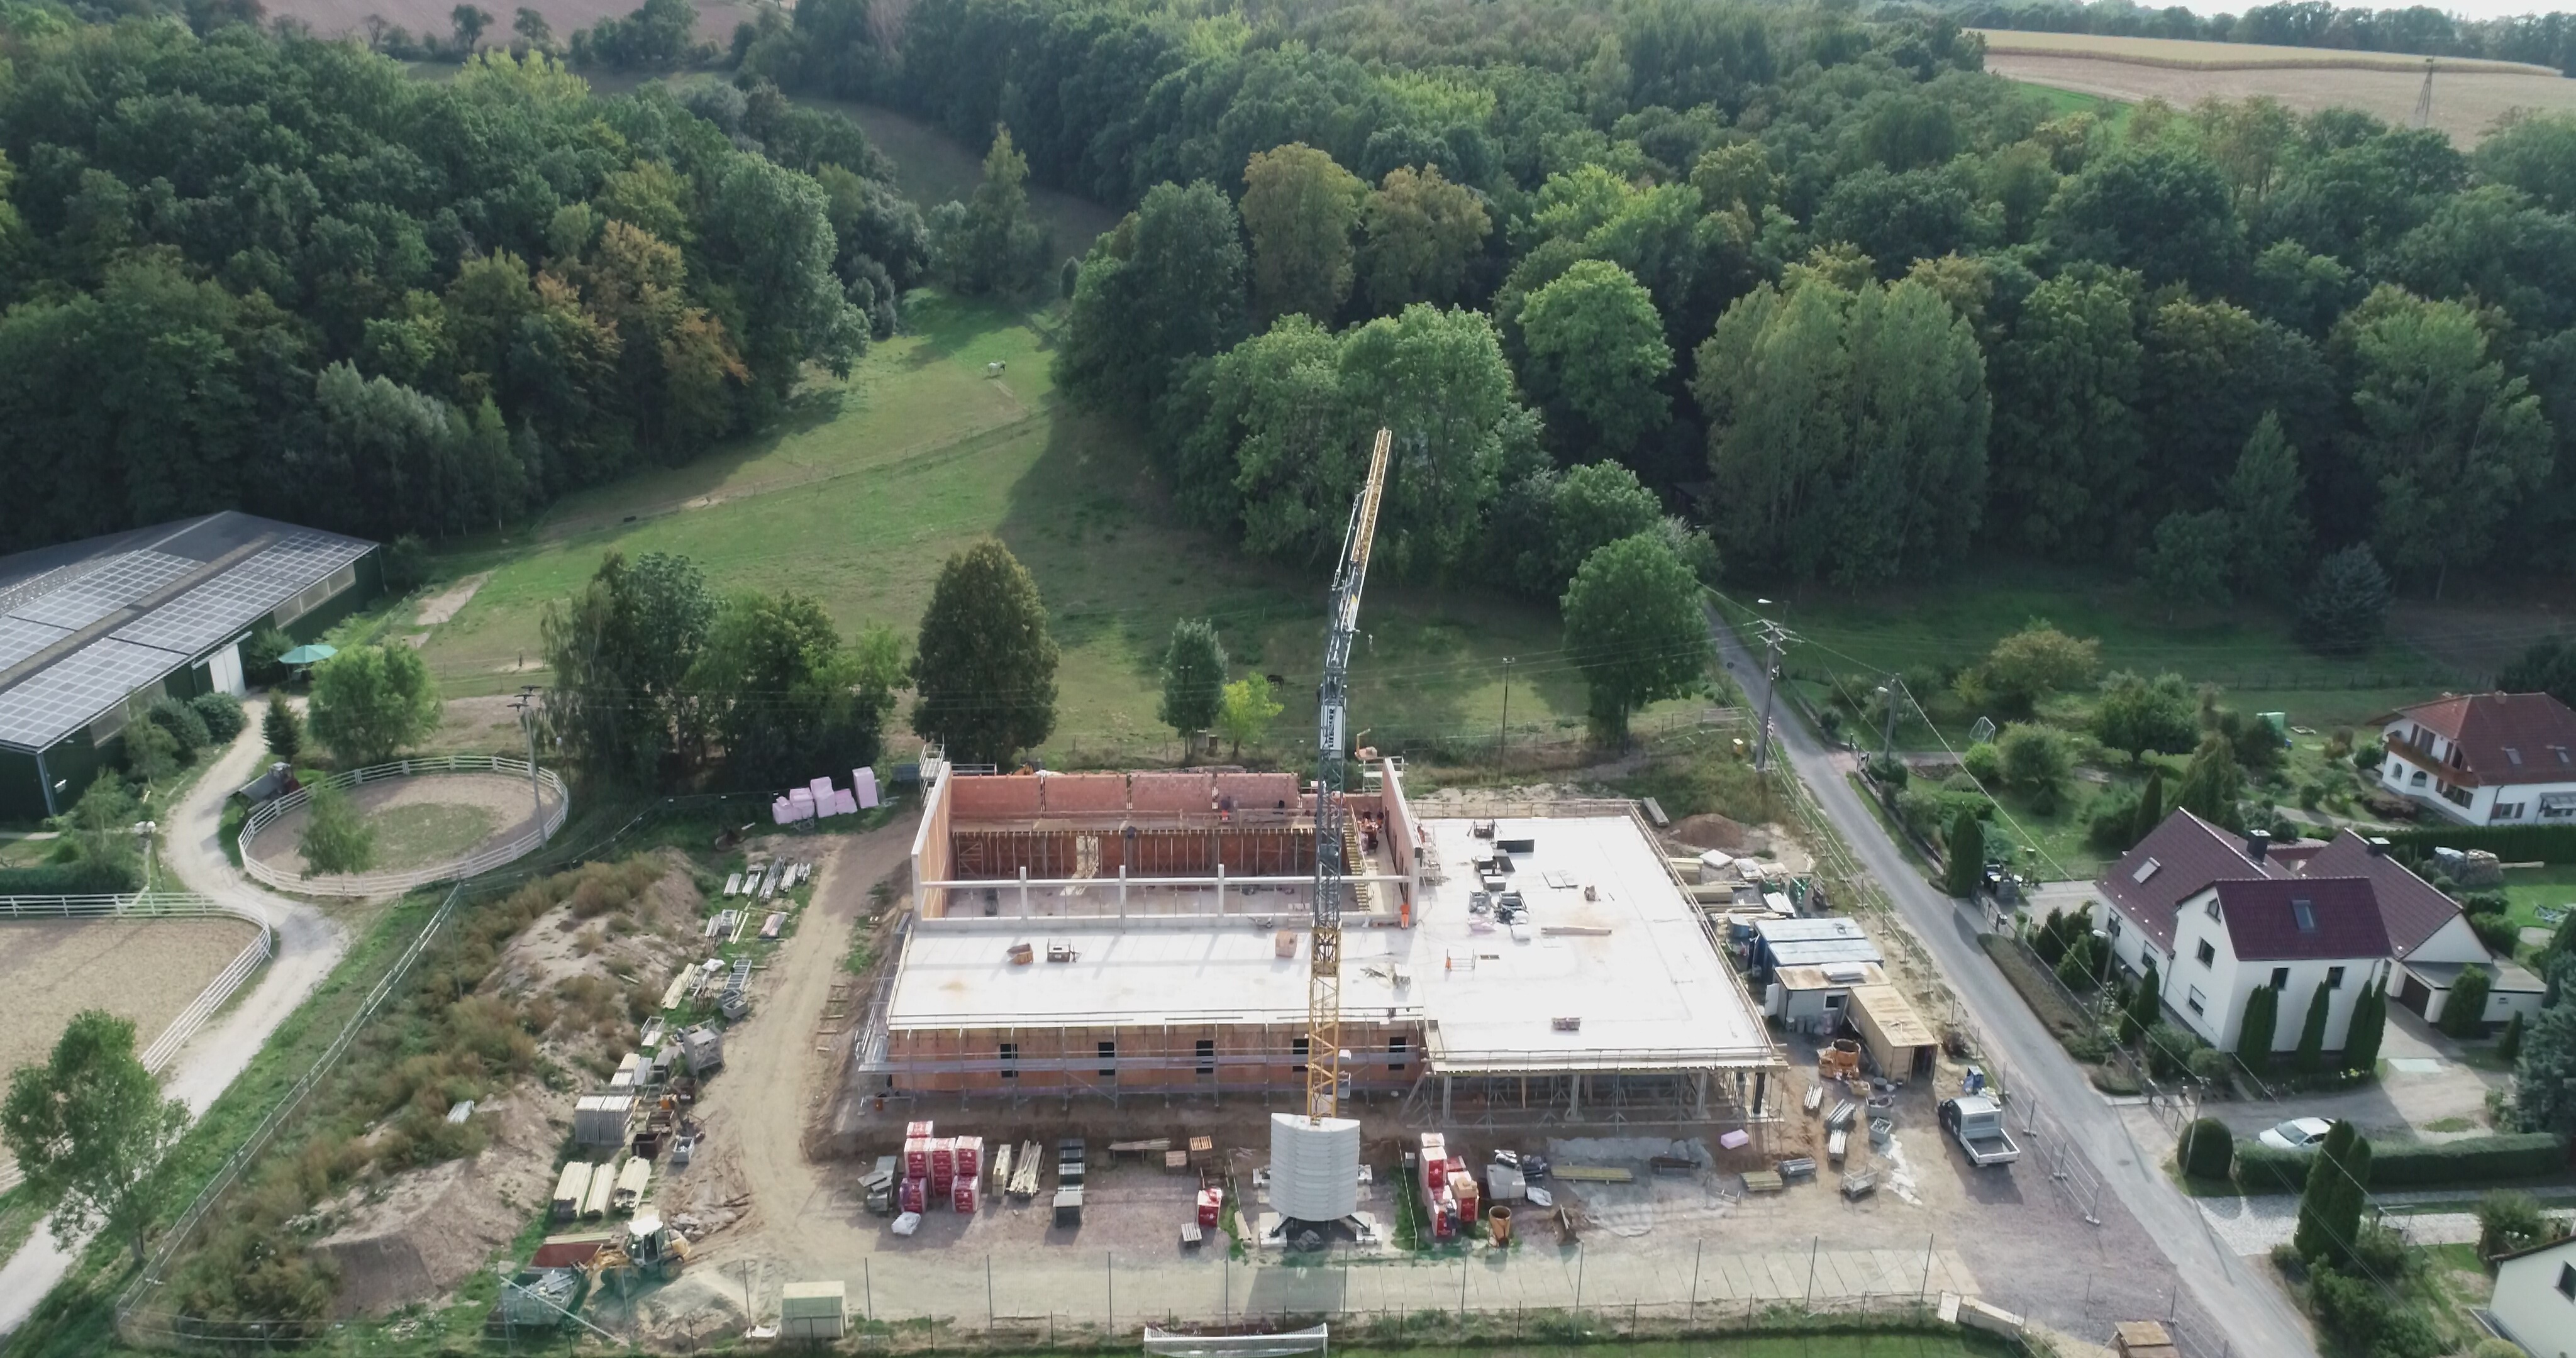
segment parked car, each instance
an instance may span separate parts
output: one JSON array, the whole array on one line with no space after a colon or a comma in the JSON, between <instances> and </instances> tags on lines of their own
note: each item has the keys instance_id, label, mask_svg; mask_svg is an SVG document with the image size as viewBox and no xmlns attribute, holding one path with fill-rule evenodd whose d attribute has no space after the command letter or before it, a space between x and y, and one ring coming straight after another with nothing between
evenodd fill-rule
<instances>
[{"instance_id":1,"label":"parked car","mask_svg":"<svg viewBox=\"0 0 2576 1358\"><path fill-rule=\"evenodd\" d=\"M2330 1120L2313 1117L2303 1117L2285 1121L2260 1133L2257 1139L2260 1144L2274 1149L2297 1152L2313 1151L2322 1143L2334 1125Z\"/></svg>"}]
</instances>

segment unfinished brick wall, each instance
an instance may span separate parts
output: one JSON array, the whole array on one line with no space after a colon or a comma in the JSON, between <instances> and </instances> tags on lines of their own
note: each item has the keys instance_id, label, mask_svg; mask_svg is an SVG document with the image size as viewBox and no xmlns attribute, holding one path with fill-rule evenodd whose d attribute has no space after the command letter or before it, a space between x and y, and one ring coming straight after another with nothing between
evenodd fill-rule
<instances>
[{"instance_id":1,"label":"unfinished brick wall","mask_svg":"<svg viewBox=\"0 0 2576 1358\"><path fill-rule=\"evenodd\" d=\"M1305 1078L1300 1061L1305 1028L1299 1023L909 1031L890 1034L889 1059L897 1068L892 1089L914 1092L1084 1092L1213 1089L1257 1089L1285 1094L1302 1093ZM1412 1024L1344 1023L1345 1068L1355 1089L1407 1088L1421 1073L1422 1039ZM1071 1069L1041 1068L1058 1062Z\"/></svg>"}]
</instances>

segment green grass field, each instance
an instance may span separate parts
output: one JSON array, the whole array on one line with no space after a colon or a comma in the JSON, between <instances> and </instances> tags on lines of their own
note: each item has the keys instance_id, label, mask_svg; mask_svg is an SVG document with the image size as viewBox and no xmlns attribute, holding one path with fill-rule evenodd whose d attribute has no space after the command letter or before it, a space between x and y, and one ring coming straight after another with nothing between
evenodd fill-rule
<instances>
[{"instance_id":1,"label":"green grass field","mask_svg":"<svg viewBox=\"0 0 2576 1358\"><path fill-rule=\"evenodd\" d=\"M2508 869L2504 875L2506 893L2510 901L2509 916L2518 927L2555 926L2553 922L2543 921L2538 914L2543 907L2555 910L2576 908L2576 865L2553 865L2535 868Z\"/></svg>"},{"instance_id":2,"label":"green grass field","mask_svg":"<svg viewBox=\"0 0 2576 1358\"><path fill-rule=\"evenodd\" d=\"M1056 764L1177 756L1177 742L1154 720L1159 652L1175 619L1213 617L1240 673L1276 673L1283 681L1274 748L1297 738L1311 717L1301 696L1317 678L1329 562L1259 562L1180 524L1130 433L1056 407L1047 368L1057 311L1030 315L922 291L909 301L905 334L875 347L848 380L811 383L782 427L674 468L566 498L528 528L445 551L426 594L470 573L493 574L456 617L430 631L424 650L448 697L499 693L540 675L542 609L574 592L607 550L680 552L700 563L716 589L797 590L819 598L845 630L885 622L910 639L943 559L984 535L1000 538L1037 576L1063 650L1056 737L1038 753ZM1504 713L1504 657L1511 657L1510 721L1517 740L1576 731L1584 702L1553 609L1471 590L1372 580L1354 672L1359 739L1397 749L1488 739ZM407 606L396 606L388 631L407 630Z\"/></svg>"},{"instance_id":3,"label":"green grass field","mask_svg":"<svg viewBox=\"0 0 2576 1358\"><path fill-rule=\"evenodd\" d=\"M2114 128L2124 126L2134 106L2127 102L2093 94L2024 81L2015 81L2025 90L2040 97L2049 106L2052 116L2063 117L2086 113L2092 114L2105 125Z\"/></svg>"}]
</instances>

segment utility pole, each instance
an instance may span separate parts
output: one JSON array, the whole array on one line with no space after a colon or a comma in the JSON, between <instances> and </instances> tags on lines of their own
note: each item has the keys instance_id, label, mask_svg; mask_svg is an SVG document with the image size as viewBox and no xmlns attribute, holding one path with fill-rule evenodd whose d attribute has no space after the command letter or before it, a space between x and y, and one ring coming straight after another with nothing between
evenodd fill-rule
<instances>
[{"instance_id":1,"label":"utility pole","mask_svg":"<svg viewBox=\"0 0 2576 1358\"><path fill-rule=\"evenodd\" d=\"M1761 619L1757 628L1765 645L1763 706L1755 763L1757 772L1767 769L1772 736L1773 701L1780 675L1780 658L1783 647L1794 638L1783 626L1768 619ZM1758 600L1766 605L1769 600Z\"/></svg>"},{"instance_id":2,"label":"utility pole","mask_svg":"<svg viewBox=\"0 0 2576 1358\"><path fill-rule=\"evenodd\" d=\"M1497 756L1498 772L1502 765L1507 744L1508 714L1512 657L1504 657L1503 662L1503 690L1501 719L1498 723Z\"/></svg>"},{"instance_id":3,"label":"utility pole","mask_svg":"<svg viewBox=\"0 0 2576 1358\"><path fill-rule=\"evenodd\" d=\"M533 812L541 831L541 843L543 838L545 820L542 803L542 792L538 774L537 756L534 741L533 712L533 695L539 690L537 685L524 685L512 708L519 713L527 743Z\"/></svg>"}]
</instances>

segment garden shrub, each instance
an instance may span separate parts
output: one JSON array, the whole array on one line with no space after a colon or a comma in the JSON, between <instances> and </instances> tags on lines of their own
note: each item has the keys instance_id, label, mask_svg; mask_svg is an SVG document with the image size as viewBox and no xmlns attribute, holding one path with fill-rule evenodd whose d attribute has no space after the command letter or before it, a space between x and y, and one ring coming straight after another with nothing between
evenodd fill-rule
<instances>
[{"instance_id":1,"label":"garden shrub","mask_svg":"<svg viewBox=\"0 0 2576 1358\"><path fill-rule=\"evenodd\" d=\"M248 722L239 701L230 694L217 692L200 695L190 701L189 706L201 720L213 744L227 744L237 736Z\"/></svg>"},{"instance_id":2,"label":"garden shrub","mask_svg":"<svg viewBox=\"0 0 2576 1358\"><path fill-rule=\"evenodd\" d=\"M2558 1173L2566 1164L2566 1140L2552 1133L2534 1132L2495 1135L2435 1143L2393 1145L2376 1149L2372 1179L2374 1189L2416 1186L2435 1186L2482 1180L2532 1178Z\"/></svg>"},{"instance_id":3,"label":"garden shrub","mask_svg":"<svg viewBox=\"0 0 2576 1358\"><path fill-rule=\"evenodd\" d=\"M2442 1342L2425 1317L2389 1295L2379 1284L2322 1270L2316 1274L2309 1294L2320 1326L2355 1352L2374 1358L2433 1358L2444 1350Z\"/></svg>"},{"instance_id":4,"label":"garden shrub","mask_svg":"<svg viewBox=\"0 0 2576 1358\"><path fill-rule=\"evenodd\" d=\"M2236 1147L2235 1170L2238 1183L2249 1193L2298 1192L2304 1188L2314 1154L2280 1150L2251 1140Z\"/></svg>"},{"instance_id":5,"label":"garden shrub","mask_svg":"<svg viewBox=\"0 0 2576 1358\"><path fill-rule=\"evenodd\" d=\"M2217 1049L2204 1046L2189 1052L2187 1067L2191 1076L2205 1082L2215 1082L2225 1077L2231 1065L2228 1053Z\"/></svg>"},{"instance_id":6,"label":"garden shrub","mask_svg":"<svg viewBox=\"0 0 2576 1358\"><path fill-rule=\"evenodd\" d=\"M2202 1117L2187 1125L2177 1145L2177 1165L2188 1177L2221 1180L2226 1178L2234 1156L2233 1136L2224 1122L2213 1117Z\"/></svg>"},{"instance_id":7,"label":"garden shrub","mask_svg":"<svg viewBox=\"0 0 2576 1358\"><path fill-rule=\"evenodd\" d=\"M1979 742L1971 745L1961 758L1965 773L1979 784L1991 786L1999 779L2002 767L2001 754L1995 745L1989 742Z\"/></svg>"},{"instance_id":8,"label":"garden shrub","mask_svg":"<svg viewBox=\"0 0 2576 1358\"><path fill-rule=\"evenodd\" d=\"M207 723L189 704L166 696L154 701L147 710L147 719L167 732L177 744L179 757L182 763L193 761L198 752L206 747L212 739Z\"/></svg>"}]
</instances>

